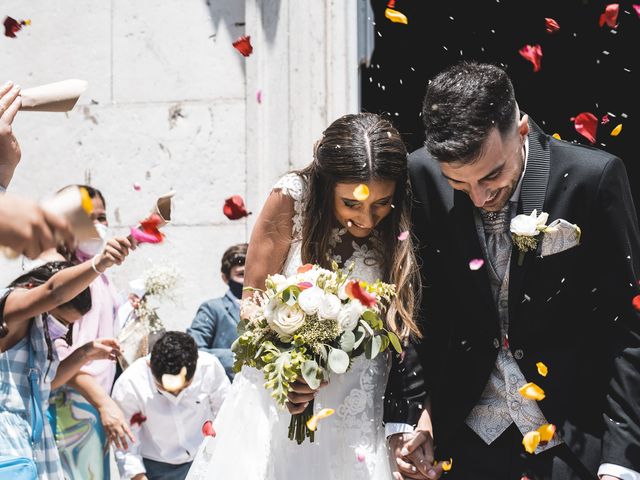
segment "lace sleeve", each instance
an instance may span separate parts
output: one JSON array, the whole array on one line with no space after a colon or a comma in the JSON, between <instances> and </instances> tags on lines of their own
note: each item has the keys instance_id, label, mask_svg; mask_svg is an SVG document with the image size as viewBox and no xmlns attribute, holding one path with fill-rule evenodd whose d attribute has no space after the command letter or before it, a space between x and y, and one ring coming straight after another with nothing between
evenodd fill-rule
<instances>
[{"instance_id":1,"label":"lace sleeve","mask_svg":"<svg viewBox=\"0 0 640 480\"><path fill-rule=\"evenodd\" d=\"M302 210L303 204L303 198L304 190L306 186L305 181L299 174L291 173L282 177L276 184L273 189L273 191L278 191L289 197L293 200L294 213L292 219L292 232L293 238L297 239L301 237L303 222L303 214Z\"/></svg>"}]
</instances>

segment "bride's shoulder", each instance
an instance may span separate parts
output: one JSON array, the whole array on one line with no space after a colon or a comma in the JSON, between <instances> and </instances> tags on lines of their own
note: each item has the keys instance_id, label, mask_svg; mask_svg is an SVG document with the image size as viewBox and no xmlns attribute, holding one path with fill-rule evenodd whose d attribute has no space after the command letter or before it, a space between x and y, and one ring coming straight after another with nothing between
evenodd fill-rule
<instances>
[{"instance_id":1,"label":"bride's shoulder","mask_svg":"<svg viewBox=\"0 0 640 480\"><path fill-rule=\"evenodd\" d=\"M304 177L297 173L289 173L280 178L273 188L274 191L279 191L297 201L302 200L303 193L306 187L306 181Z\"/></svg>"}]
</instances>

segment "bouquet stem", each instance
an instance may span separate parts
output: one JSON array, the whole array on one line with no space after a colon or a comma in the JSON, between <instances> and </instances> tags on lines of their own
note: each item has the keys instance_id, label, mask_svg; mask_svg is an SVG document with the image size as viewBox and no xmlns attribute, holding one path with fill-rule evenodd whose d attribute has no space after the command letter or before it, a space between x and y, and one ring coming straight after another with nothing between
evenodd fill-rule
<instances>
[{"instance_id":1,"label":"bouquet stem","mask_svg":"<svg viewBox=\"0 0 640 480\"><path fill-rule=\"evenodd\" d=\"M310 430L307 426L308 420L313 416L314 408L314 401L312 400L303 412L299 414L292 415L288 432L288 436L290 440L295 440L298 444L302 444L307 436L310 440L310 442L314 442L315 432Z\"/></svg>"}]
</instances>

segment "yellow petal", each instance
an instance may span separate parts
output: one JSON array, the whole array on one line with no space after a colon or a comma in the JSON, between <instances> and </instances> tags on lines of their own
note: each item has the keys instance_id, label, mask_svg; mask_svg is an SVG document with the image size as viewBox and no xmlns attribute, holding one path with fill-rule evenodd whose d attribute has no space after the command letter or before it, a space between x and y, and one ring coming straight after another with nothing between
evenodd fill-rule
<instances>
[{"instance_id":1,"label":"yellow petal","mask_svg":"<svg viewBox=\"0 0 640 480\"><path fill-rule=\"evenodd\" d=\"M385 17L394 23L397 23L408 24L408 20L406 16L400 12L396 10L390 8L386 8L385 13Z\"/></svg>"},{"instance_id":2,"label":"yellow petal","mask_svg":"<svg viewBox=\"0 0 640 480\"><path fill-rule=\"evenodd\" d=\"M538 401L545 399L545 394L543 390L538 386L534 383L530 382L523 386L519 389L519 393L525 398Z\"/></svg>"},{"instance_id":3,"label":"yellow petal","mask_svg":"<svg viewBox=\"0 0 640 480\"><path fill-rule=\"evenodd\" d=\"M546 377L548 373L548 367L542 362L537 362L536 365L538 372L541 376Z\"/></svg>"},{"instance_id":4,"label":"yellow petal","mask_svg":"<svg viewBox=\"0 0 640 480\"><path fill-rule=\"evenodd\" d=\"M93 204L90 196L86 188L82 187L80 187L81 201L81 205L83 210L89 215L93 212Z\"/></svg>"},{"instance_id":5,"label":"yellow petal","mask_svg":"<svg viewBox=\"0 0 640 480\"><path fill-rule=\"evenodd\" d=\"M364 184L360 184L354 189L353 194L355 198L359 201L363 201L367 199L369 197L370 193L368 186Z\"/></svg>"},{"instance_id":6,"label":"yellow petal","mask_svg":"<svg viewBox=\"0 0 640 480\"><path fill-rule=\"evenodd\" d=\"M555 433L556 429L555 425L551 424L546 424L542 426L536 431L540 434L540 443L545 444L549 442L553 437Z\"/></svg>"},{"instance_id":7,"label":"yellow petal","mask_svg":"<svg viewBox=\"0 0 640 480\"><path fill-rule=\"evenodd\" d=\"M554 138L558 140L561 140L561 136L557 133L555 133L551 136Z\"/></svg>"},{"instance_id":8,"label":"yellow petal","mask_svg":"<svg viewBox=\"0 0 640 480\"><path fill-rule=\"evenodd\" d=\"M453 462L451 457L447 462L446 460L442 462L442 468L444 472L447 472L451 470Z\"/></svg>"},{"instance_id":9,"label":"yellow petal","mask_svg":"<svg viewBox=\"0 0 640 480\"><path fill-rule=\"evenodd\" d=\"M171 393L181 390L184 386L186 382L186 374L187 372L186 367L183 366L178 374L175 375L171 374L162 374L162 385L165 390Z\"/></svg>"},{"instance_id":10,"label":"yellow petal","mask_svg":"<svg viewBox=\"0 0 640 480\"><path fill-rule=\"evenodd\" d=\"M525 449L528 453L533 454L537 447L540 442L540 433L537 431L531 431L526 434L523 439L522 443Z\"/></svg>"},{"instance_id":11,"label":"yellow petal","mask_svg":"<svg viewBox=\"0 0 640 480\"><path fill-rule=\"evenodd\" d=\"M622 129L622 124L618 124L611 132L610 135L614 137L619 135L621 133Z\"/></svg>"},{"instance_id":12,"label":"yellow petal","mask_svg":"<svg viewBox=\"0 0 640 480\"><path fill-rule=\"evenodd\" d=\"M319 421L328 417L334 414L335 410L328 408L324 408L310 418L307 422L307 428L312 431L316 431Z\"/></svg>"}]
</instances>

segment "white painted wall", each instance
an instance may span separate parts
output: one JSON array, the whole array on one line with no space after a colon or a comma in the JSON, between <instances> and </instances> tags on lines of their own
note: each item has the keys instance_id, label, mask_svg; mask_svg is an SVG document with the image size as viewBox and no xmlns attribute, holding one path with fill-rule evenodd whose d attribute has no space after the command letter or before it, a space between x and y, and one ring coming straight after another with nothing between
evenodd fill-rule
<instances>
[{"instance_id":1,"label":"white painted wall","mask_svg":"<svg viewBox=\"0 0 640 480\"><path fill-rule=\"evenodd\" d=\"M313 144L330 121L347 112L358 110L356 21L356 0L68 0L53 2L46 0L4 0L2 14L33 20L15 39L0 37L0 81L11 79L25 87L71 78L88 79L89 88L74 111L64 114L21 112L13 124L23 150L23 159L8 191L39 199L69 183L87 182L104 191L108 214L115 232L122 233L147 213L155 196L176 189L174 224L166 229L166 242L159 246L145 246L131 255L126 264L110 272L120 289L153 263L162 262L177 266L183 275L180 306L164 306L160 313L168 328L186 329L201 302L226 291L218 273L220 257L227 246L248 240L249 230L274 181L289 169L309 163ZM222 213L223 200L236 193L244 196L254 215L246 221L230 222ZM255 54L245 59L230 44L246 31L252 38ZM0 260L0 285L5 285L20 272L20 263ZM263 103L256 102L256 91L262 90ZM133 190L134 181L143 185L140 193Z\"/></svg>"}]
</instances>

